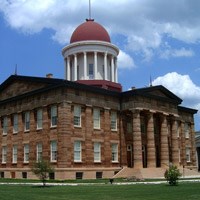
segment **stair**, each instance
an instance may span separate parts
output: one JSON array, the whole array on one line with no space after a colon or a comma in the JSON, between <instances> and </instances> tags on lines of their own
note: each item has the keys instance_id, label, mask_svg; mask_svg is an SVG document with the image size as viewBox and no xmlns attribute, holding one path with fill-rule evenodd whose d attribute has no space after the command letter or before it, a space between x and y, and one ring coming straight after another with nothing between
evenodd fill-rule
<instances>
[{"instance_id":1,"label":"stair","mask_svg":"<svg viewBox=\"0 0 200 200\"><path fill-rule=\"evenodd\" d=\"M164 178L164 174L167 168L143 168L139 169L133 168L123 167L117 174L112 177L115 178L123 178L139 180L146 179L157 179ZM181 173L183 178L198 177L200 177L200 173L193 169L190 169L184 168L184 170L183 172L183 168L181 168L179 169Z\"/></svg>"}]
</instances>

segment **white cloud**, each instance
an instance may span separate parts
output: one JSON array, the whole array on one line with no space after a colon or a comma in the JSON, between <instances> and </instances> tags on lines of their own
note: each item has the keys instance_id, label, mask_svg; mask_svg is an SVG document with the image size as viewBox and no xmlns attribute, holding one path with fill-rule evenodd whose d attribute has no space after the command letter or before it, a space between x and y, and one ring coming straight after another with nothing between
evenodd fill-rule
<instances>
[{"instance_id":1,"label":"white cloud","mask_svg":"<svg viewBox=\"0 0 200 200\"><path fill-rule=\"evenodd\" d=\"M118 65L119 69L131 69L136 67L134 63L134 61L131 56L121 50L120 51L118 57Z\"/></svg>"},{"instance_id":2,"label":"white cloud","mask_svg":"<svg viewBox=\"0 0 200 200\"><path fill-rule=\"evenodd\" d=\"M154 80L152 84L155 85L162 85L171 91L176 95L182 99L183 99L183 104L190 107L198 109L200 109L200 103L199 105L200 99L200 87L194 84L190 77L187 75L182 75L175 72L172 72L160 77L159 77Z\"/></svg>"},{"instance_id":3,"label":"white cloud","mask_svg":"<svg viewBox=\"0 0 200 200\"><path fill-rule=\"evenodd\" d=\"M190 57L194 56L195 53L194 52L192 49L186 49L183 47L179 49L172 49L170 48L166 49L160 53L160 57L162 58L166 58L167 59L171 57Z\"/></svg>"},{"instance_id":4,"label":"white cloud","mask_svg":"<svg viewBox=\"0 0 200 200\"><path fill-rule=\"evenodd\" d=\"M126 50L142 54L145 60L149 60L162 45L166 40L166 38L178 40L187 43L198 43L200 40L200 14L199 10L200 6L200 1L190 0L169 1L147 0L138 1L134 0L124 0L120 1L112 0L92 0L92 15L98 22L107 27L111 34L119 34L125 37L124 41ZM29 34L37 33L44 29L50 29L54 31L52 38L62 44L69 42L70 37L75 27L84 21L84 19L88 17L88 1L82 0L77 1L71 0L0 0L0 12L2 12L8 24L13 28ZM193 54L192 50L184 48L179 49L175 49L171 52L167 48L163 50L163 57L182 57L192 56Z\"/></svg>"}]
</instances>

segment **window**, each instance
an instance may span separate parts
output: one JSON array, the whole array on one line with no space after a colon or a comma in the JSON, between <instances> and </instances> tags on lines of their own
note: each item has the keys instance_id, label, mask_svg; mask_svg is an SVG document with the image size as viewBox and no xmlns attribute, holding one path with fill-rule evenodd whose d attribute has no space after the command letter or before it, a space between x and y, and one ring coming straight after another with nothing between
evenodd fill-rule
<instances>
[{"instance_id":1,"label":"window","mask_svg":"<svg viewBox=\"0 0 200 200\"><path fill-rule=\"evenodd\" d=\"M95 142L94 145L94 162L101 162L101 143L99 142Z\"/></svg>"},{"instance_id":2,"label":"window","mask_svg":"<svg viewBox=\"0 0 200 200\"><path fill-rule=\"evenodd\" d=\"M7 135L8 129L8 119L9 118L5 117L3 119L3 135Z\"/></svg>"},{"instance_id":3,"label":"window","mask_svg":"<svg viewBox=\"0 0 200 200\"><path fill-rule=\"evenodd\" d=\"M7 159L7 148L8 147L4 146L2 148L2 163L6 163Z\"/></svg>"},{"instance_id":4,"label":"window","mask_svg":"<svg viewBox=\"0 0 200 200\"><path fill-rule=\"evenodd\" d=\"M76 172L76 179L82 179L83 177L83 172Z\"/></svg>"},{"instance_id":5,"label":"window","mask_svg":"<svg viewBox=\"0 0 200 200\"><path fill-rule=\"evenodd\" d=\"M37 129L42 129L43 115L42 109L38 109L37 112Z\"/></svg>"},{"instance_id":6,"label":"window","mask_svg":"<svg viewBox=\"0 0 200 200\"><path fill-rule=\"evenodd\" d=\"M179 155L179 164L181 161L181 152L180 148L178 149Z\"/></svg>"},{"instance_id":7,"label":"window","mask_svg":"<svg viewBox=\"0 0 200 200\"><path fill-rule=\"evenodd\" d=\"M81 141L75 141L74 144L74 162L81 162L82 161L81 154Z\"/></svg>"},{"instance_id":8,"label":"window","mask_svg":"<svg viewBox=\"0 0 200 200\"><path fill-rule=\"evenodd\" d=\"M17 133L18 131L18 114L14 114L13 117L13 133Z\"/></svg>"},{"instance_id":9,"label":"window","mask_svg":"<svg viewBox=\"0 0 200 200\"><path fill-rule=\"evenodd\" d=\"M24 147L24 163L28 163L29 161L29 144L25 144Z\"/></svg>"},{"instance_id":10,"label":"window","mask_svg":"<svg viewBox=\"0 0 200 200\"><path fill-rule=\"evenodd\" d=\"M117 129L117 113L115 112L111 112L111 130L116 131Z\"/></svg>"},{"instance_id":11,"label":"window","mask_svg":"<svg viewBox=\"0 0 200 200\"><path fill-rule=\"evenodd\" d=\"M184 126L185 134L185 138L189 138L189 124L187 123L186 122Z\"/></svg>"},{"instance_id":12,"label":"window","mask_svg":"<svg viewBox=\"0 0 200 200\"><path fill-rule=\"evenodd\" d=\"M103 172L96 172L96 179L101 179L103 175Z\"/></svg>"},{"instance_id":13,"label":"window","mask_svg":"<svg viewBox=\"0 0 200 200\"><path fill-rule=\"evenodd\" d=\"M186 150L186 162L190 162L191 161L190 158L190 148L187 147Z\"/></svg>"},{"instance_id":14,"label":"window","mask_svg":"<svg viewBox=\"0 0 200 200\"><path fill-rule=\"evenodd\" d=\"M22 172L22 177L23 179L27 179L27 172Z\"/></svg>"},{"instance_id":15,"label":"window","mask_svg":"<svg viewBox=\"0 0 200 200\"><path fill-rule=\"evenodd\" d=\"M51 162L56 162L57 160L57 142L55 141L51 141Z\"/></svg>"},{"instance_id":16,"label":"window","mask_svg":"<svg viewBox=\"0 0 200 200\"><path fill-rule=\"evenodd\" d=\"M28 111L29 112L25 112L25 129L23 130L28 131L30 130L30 112Z\"/></svg>"},{"instance_id":17,"label":"window","mask_svg":"<svg viewBox=\"0 0 200 200\"><path fill-rule=\"evenodd\" d=\"M111 149L112 147L112 162L118 162L118 144L112 144Z\"/></svg>"},{"instance_id":18,"label":"window","mask_svg":"<svg viewBox=\"0 0 200 200\"><path fill-rule=\"evenodd\" d=\"M38 143L37 146L37 161L41 161L42 159L42 143Z\"/></svg>"},{"instance_id":19,"label":"window","mask_svg":"<svg viewBox=\"0 0 200 200\"><path fill-rule=\"evenodd\" d=\"M13 163L17 163L17 145L14 145L13 148L13 154L12 161Z\"/></svg>"},{"instance_id":20,"label":"window","mask_svg":"<svg viewBox=\"0 0 200 200\"><path fill-rule=\"evenodd\" d=\"M95 129L100 129L100 109L95 108L93 111L93 125Z\"/></svg>"},{"instance_id":21,"label":"window","mask_svg":"<svg viewBox=\"0 0 200 200\"><path fill-rule=\"evenodd\" d=\"M74 106L74 126L79 127L81 127L81 107L79 106Z\"/></svg>"},{"instance_id":22,"label":"window","mask_svg":"<svg viewBox=\"0 0 200 200\"><path fill-rule=\"evenodd\" d=\"M89 79L93 79L94 77L94 71L93 64L89 64Z\"/></svg>"},{"instance_id":23,"label":"window","mask_svg":"<svg viewBox=\"0 0 200 200\"><path fill-rule=\"evenodd\" d=\"M57 126L57 106L52 106L51 109L51 127L53 127Z\"/></svg>"}]
</instances>

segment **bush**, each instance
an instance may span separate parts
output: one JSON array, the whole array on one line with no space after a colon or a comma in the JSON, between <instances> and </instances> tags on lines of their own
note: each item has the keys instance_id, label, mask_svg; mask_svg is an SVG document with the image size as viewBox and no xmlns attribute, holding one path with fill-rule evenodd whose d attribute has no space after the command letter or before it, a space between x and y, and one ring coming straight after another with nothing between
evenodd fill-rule
<instances>
[{"instance_id":1,"label":"bush","mask_svg":"<svg viewBox=\"0 0 200 200\"><path fill-rule=\"evenodd\" d=\"M181 176L181 174L178 168L177 167L177 166L172 165L172 167L171 165L167 171L166 169L164 176L166 180L167 180L169 184L173 186L178 184L178 180Z\"/></svg>"},{"instance_id":2,"label":"bush","mask_svg":"<svg viewBox=\"0 0 200 200\"><path fill-rule=\"evenodd\" d=\"M34 163L32 169L31 169L34 174L42 181L44 187L46 185L46 181L49 177L49 173L53 173L54 171L55 170L51 167L49 162L42 160L39 161Z\"/></svg>"}]
</instances>

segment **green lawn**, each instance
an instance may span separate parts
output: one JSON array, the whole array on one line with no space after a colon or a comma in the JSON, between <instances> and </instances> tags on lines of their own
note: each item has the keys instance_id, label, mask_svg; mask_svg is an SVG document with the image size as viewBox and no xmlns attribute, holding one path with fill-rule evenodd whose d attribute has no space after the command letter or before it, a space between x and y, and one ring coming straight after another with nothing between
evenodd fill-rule
<instances>
[{"instance_id":1,"label":"green lawn","mask_svg":"<svg viewBox=\"0 0 200 200\"><path fill-rule=\"evenodd\" d=\"M166 184L152 185L154 184L143 185L139 184L135 185L113 185L107 184L103 185L67 186L51 186L43 188L44 187L34 186L10 185L0 185L0 200L113 200L111 199L118 200L172 200L184 200L182 199L191 200L200 200L200 183L179 183L179 186L169 186Z\"/></svg>"}]
</instances>

